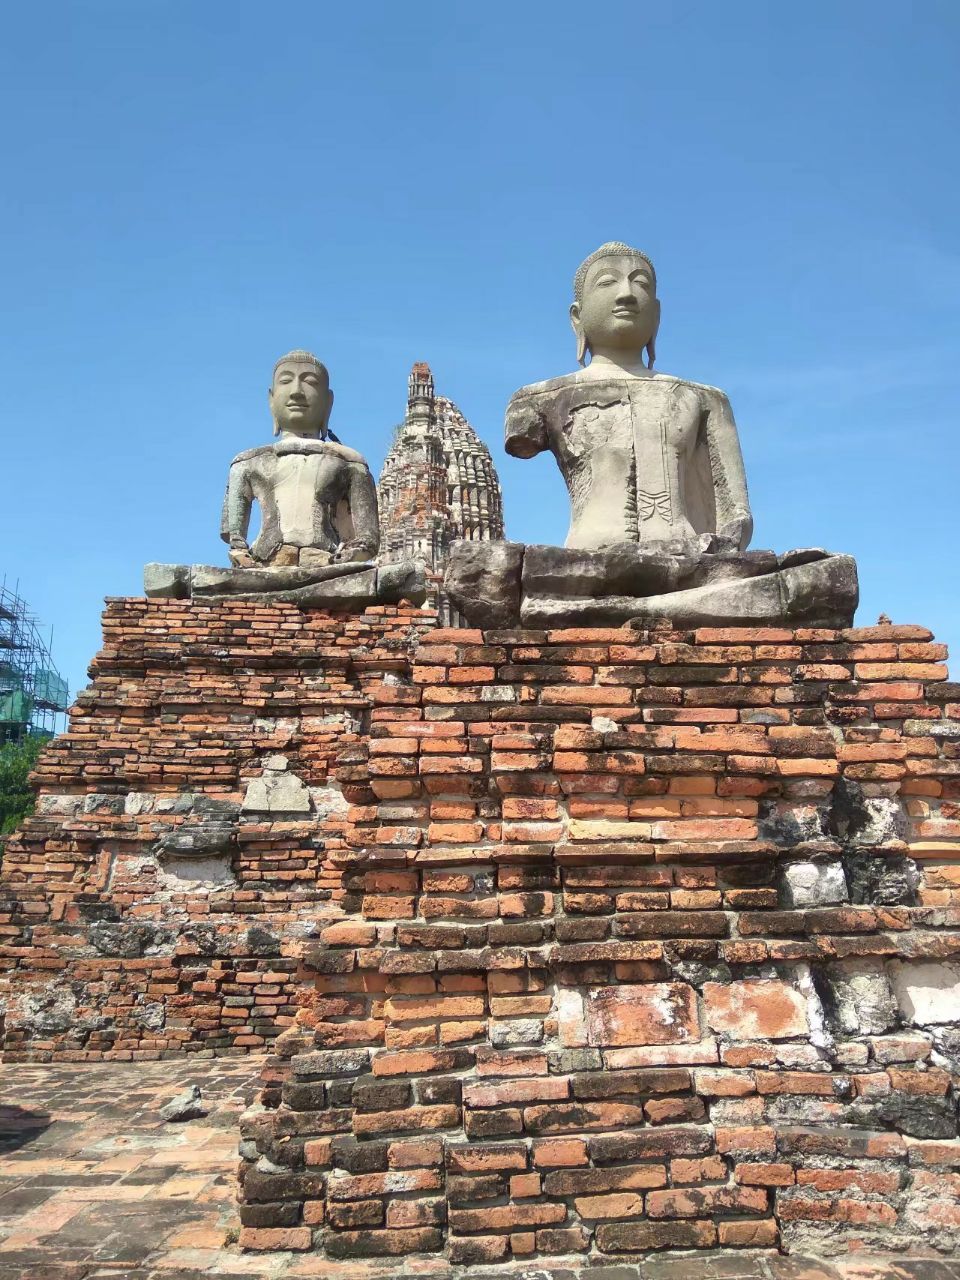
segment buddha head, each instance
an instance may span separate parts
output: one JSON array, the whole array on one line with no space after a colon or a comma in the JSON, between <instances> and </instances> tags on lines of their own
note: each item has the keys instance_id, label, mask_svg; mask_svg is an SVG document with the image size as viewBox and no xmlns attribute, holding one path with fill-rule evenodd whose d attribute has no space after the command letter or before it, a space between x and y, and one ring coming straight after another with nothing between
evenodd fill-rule
<instances>
[{"instance_id":1,"label":"buddha head","mask_svg":"<svg viewBox=\"0 0 960 1280\"><path fill-rule=\"evenodd\" d=\"M270 407L274 420L274 435L284 434L311 439L325 439L328 434L327 426L334 398L329 382L329 375L325 365L309 352L302 350L295 350L279 358L274 368L271 388L268 393Z\"/></svg>"},{"instance_id":2,"label":"buddha head","mask_svg":"<svg viewBox=\"0 0 960 1280\"><path fill-rule=\"evenodd\" d=\"M586 353L608 357L621 362L632 357L642 362L642 352L647 351L649 369L655 361L655 344L660 318L660 304L656 294L656 274L650 259L639 250L620 242L608 242L589 255L580 266L574 278L575 299L570 308L570 320L577 338L577 358L580 365L586 364Z\"/></svg>"}]
</instances>

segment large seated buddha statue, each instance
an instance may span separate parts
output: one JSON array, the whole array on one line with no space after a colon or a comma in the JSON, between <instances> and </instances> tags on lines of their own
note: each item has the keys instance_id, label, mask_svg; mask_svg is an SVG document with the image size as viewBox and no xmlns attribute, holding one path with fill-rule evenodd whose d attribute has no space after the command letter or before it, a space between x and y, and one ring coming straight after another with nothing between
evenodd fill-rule
<instances>
[{"instance_id":1,"label":"large seated buddha statue","mask_svg":"<svg viewBox=\"0 0 960 1280\"><path fill-rule=\"evenodd\" d=\"M368 465L360 453L340 443L327 427L334 399L326 366L308 351L295 350L277 360L268 397L274 424L274 442L242 451L231 462L221 517L221 536L228 545L232 567L149 564L144 571L147 596L258 596L310 606L346 606L354 608L406 598L420 604L426 596L423 568L410 562L378 567L379 529L376 490ZM260 511L260 530L252 544L248 539L254 504Z\"/></svg>"},{"instance_id":2,"label":"large seated buddha statue","mask_svg":"<svg viewBox=\"0 0 960 1280\"><path fill-rule=\"evenodd\" d=\"M570 496L571 521L564 547L504 543L458 544L451 555L444 588L470 623L489 626L669 620L676 625L771 623L849 626L858 600L856 568L853 558L810 548L781 554L747 550L753 526L738 435L729 400L719 389L653 370L660 311L654 266L645 254L622 243L604 243L576 271L570 316L577 342L578 371L521 388L508 404L505 428L507 453L526 459L548 449L556 458Z\"/></svg>"}]
</instances>

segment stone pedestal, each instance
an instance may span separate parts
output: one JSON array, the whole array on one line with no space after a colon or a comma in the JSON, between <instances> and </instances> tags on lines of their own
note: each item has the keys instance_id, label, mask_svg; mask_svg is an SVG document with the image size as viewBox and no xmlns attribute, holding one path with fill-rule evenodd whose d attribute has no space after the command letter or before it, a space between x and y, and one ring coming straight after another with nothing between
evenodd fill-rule
<instances>
[{"instance_id":1,"label":"stone pedestal","mask_svg":"<svg viewBox=\"0 0 960 1280\"><path fill-rule=\"evenodd\" d=\"M803 1252L960 1246L956 1086L960 1061L960 687L946 682L945 653L922 628L481 631L431 630L421 611L386 607L349 620L283 606L113 601L91 687L41 764L39 813L9 845L3 871L8 1057L240 1051L270 1043L261 1102L242 1119L242 1247L313 1250L335 1260L430 1254L435 1268L532 1261L538 1266L715 1247Z\"/></svg>"},{"instance_id":2,"label":"stone pedestal","mask_svg":"<svg viewBox=\"0 0 960 1280\"><path fill-rule=\"evenodd\" d=\"M458 542L451 553L443 582L447 593L469 625L488 628L602 626L632 623L637 630L668 625L681 629L736 626L845 629L851 625L860 595L854 558L816 548L799 549L778 555L771 551L707 553L687 549L647 547L630 541L595 550L496 541L487 543Z\"/></svg>"}]
</instances>

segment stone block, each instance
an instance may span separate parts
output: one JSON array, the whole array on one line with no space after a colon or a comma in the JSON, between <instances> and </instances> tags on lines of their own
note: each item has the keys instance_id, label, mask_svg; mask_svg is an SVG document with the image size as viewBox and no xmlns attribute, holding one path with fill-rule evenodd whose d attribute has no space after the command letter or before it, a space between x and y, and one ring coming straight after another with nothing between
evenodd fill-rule
<instances>
[{"instance_id":1,"label":"stone block","mask_svg":"<svg viewBox=\"0 0 960 1280\"><path fill-rule=\"evenodd\" d=\"M831 965L822 970L819 985L828 1019L833 1029L841 1035L879 1035L895 1026L897 1021L897 1006L887 974L878 962L854 960Z\"/></svg>"},{"instance_id":2,"label":"stone block","mask_svg":"<svg viewBox=\"0 0 960 1280\"><path fill-rule=\"evenodd\" d=\"M455 543L450 553L444 579L444 590L456 606L475 626L492 628L516 626L520 618L520 586L524 549L523 544L508 542L464 542Z\"/></svg>"},{"instance_id":3,"label":"stone block","mask_svg":"<svg viewBox=\"0 0 960 1280\"><path fill-rule=\"evenodd\" d=\"M716 1243L717 1227L708 1219L692 1221L675 1221L604 1223L598 1226L596 1234L597 1246L601 1253L638 1253L671 1249L682 1250L694 1248L707 1248Z\"/></svg>"},{"instance_id":4,"label":"stone block","mask_svg":"<svg viewBox=\"0 0 960 1280\"><path fill-rule=\"evenodd\" d=\"M160 598L187 599L190 594L190 568L186 565L157 563L151 562L144 566L144 593L149 598Z\"/></svg>"},{"instance_id":5,"label":"stone block","mask_svg":"<svg viewBox=\"0 0 960 1280\"><path fill-rule=\"evenodd\" d=\"M424 565L413 560L378 566L376 577L376 598L379 604L396 604L406 600L415 605L422 605L427 598L427 586Z\"/></svg>"},{"instance_id":6,"label":"stone block","mask_svg":"<svg viewBox=\"0 0 960 1280\"><path fill-rule=\"evenodd\" d=\"M290 1064L294 1074L299 1077L357 1075L369 1070L370 1054L368 1049L346 1049L342 1050L320 1050L294 1055Z\"/></svg>"},{"instance_id":7,"label":"stone block","mask_svg":"<svg viewBox=\"0 0 960 1280\"><path fill-rule=\"evenodd\" d=\"M960 1021L960 964L946 962L896 961L889 965L894 994L902 1017L912 1025L923 1027Z\"/></svg>"},{"instance_id":8,"label":"stone block","mask_svg":"<svg viewBox=\"0 0 960 1280\"><path fill-rule=\"evenodd\" d=\"M242 808L244 813L305 813L310 811L311 805L309 789L294 773L265 770L263 776L250 781L245 792Z\"/></svg>"},{"instance_id":9,"label":"stone block","mask_svg":"<svg viewBox=\"0 0 960 1280\"><path fill-rule=\"evenodd\" d=\"M794 909L832 905L847 902L850 898L842 865L837 862L796 861L785 864L780 868L779 883L781 906Z\"/></svg>"}]
</instances>

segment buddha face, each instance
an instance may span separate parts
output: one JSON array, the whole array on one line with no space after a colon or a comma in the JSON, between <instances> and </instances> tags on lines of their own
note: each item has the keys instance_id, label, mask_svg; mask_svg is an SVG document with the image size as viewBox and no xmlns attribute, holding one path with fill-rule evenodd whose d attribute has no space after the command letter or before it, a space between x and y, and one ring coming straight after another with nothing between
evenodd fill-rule
<instances>
[{"instance_id":1,"label":"buddha face","mask_svg":"<svg viewBox=\"0 0 960 1280\"><path fill-rule=\"evenodd\" d=\"M649 265L641 259L631 256L611 256L599 259L591 265L584 280L581 302L571 305L570 314L575 333L584 337L588 349L594 354L640 355L656 335L660 316L660 305L656 295L655 279Z\"/></svg>"},{"instance_id":2,"label":"buddha face","mask_svg":"<svg viewBox=\"0 0 960 1280\"><path fill-rule=\"evenodd\" d=\"M277 367L269 394L269 402L276 425L280 432L307 438L324 438L333 400L328 379L315 364L292 361L284 361Z\"/></svg>"}]
</instances>

